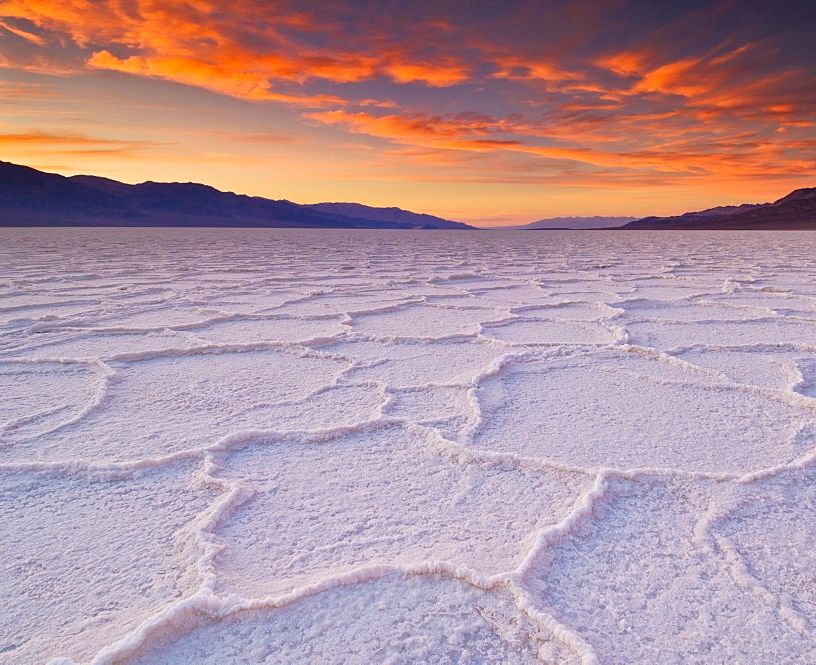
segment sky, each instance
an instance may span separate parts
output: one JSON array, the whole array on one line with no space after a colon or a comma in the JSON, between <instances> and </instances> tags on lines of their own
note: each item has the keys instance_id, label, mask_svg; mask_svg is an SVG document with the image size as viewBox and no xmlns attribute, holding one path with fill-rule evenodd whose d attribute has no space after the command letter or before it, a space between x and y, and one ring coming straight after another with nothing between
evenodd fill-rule
<instances>
[{"instance_id":1,"label":"sky","mask_svg":"<svg viewBox=\"0 0 816 665\"><path fill-rule=\"evenodd\" d=\"M134 183L146 180L203 182L226 190L299 202L342 201L401 207L483 225L505 225L564 215L664 215L719 205L773 200L800 186L816 186L816 2L734 2L587 0L557 2L412 0L408 2L231 0L0 0L0 159L64 174L89 173Z\"/></svg>"}]
</instances>

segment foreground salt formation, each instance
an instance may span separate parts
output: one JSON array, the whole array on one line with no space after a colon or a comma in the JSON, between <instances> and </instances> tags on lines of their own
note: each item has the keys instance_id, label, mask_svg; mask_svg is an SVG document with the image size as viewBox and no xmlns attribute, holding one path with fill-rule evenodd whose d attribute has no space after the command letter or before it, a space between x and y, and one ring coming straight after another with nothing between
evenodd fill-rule
<instances>
[{"instance_id":1,"label":"foreground salt formation","mask_svg":"<svg viewBox=\"0 0 816 665\"><path fill-rule=\"evenodd\" d=\"M0 302L0 654L2 663L529 663L798 663L816 660L816 280L810 273L816 239L807 234L452 234L301 231L20 230L2 232Z\"/></svg>"}]
</instances>

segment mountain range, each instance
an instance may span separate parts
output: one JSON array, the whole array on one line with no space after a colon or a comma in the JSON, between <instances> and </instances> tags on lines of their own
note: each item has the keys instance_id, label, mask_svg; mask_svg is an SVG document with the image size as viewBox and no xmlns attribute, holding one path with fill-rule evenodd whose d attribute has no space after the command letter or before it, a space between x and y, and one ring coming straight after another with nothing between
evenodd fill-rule
<instances>
[{"instance_id":1,"label":"mountain range","mask_svg":"<svg viewBox=\"0 0 816 665\"><path fill-rule=\"evenodd\" d=\"M240 227L270 228L285 227L318 228L425 229L474 230L470 225L393 208L375 208L358 204L336 203L301 205L285 200L276 200L224 192L203 184L146 182L132 185L101 177L84 175L66 177L0 161L0 226L17 226Z\"/></svg>"},{"instance_id":2,"label":"mountain range","mask_svg":"<svg viewBox=\"0 0 816 665\"><path fill-rule=\"evenodd\" d=\"M418 229L476 230L467 224L393 207L380 208L354 203L329 203L303 204L225 192L203 184L145 182L133 185L98 176L80 175L68 177L0 161L0 227L19 226L235 227L266 228L296 227L305 228ZM724 206L667 217L558 217L539 220L526 225L506 228L528 230L559 229L620 229L624 230L717 229L776 229L781 230L816 229L816 191L815 187L799 189L772 203Z\"/></svg>"},{"instance_id":3,"label":"mountain range","mask_svg":"<svg viewBox=\"0 0 816 665\"><path fill-rule=\"evenodd\" d=\"M725 206L668 217L649 217L632 222L621 227L625 230L691 230L695 229L716 230L799 230L816 229L816 187L798 189L772 203Z\"/></svg>"},{"instance_id":4,"label":"mountain range","mask_svg":"<svg viewBox=\"0 0 816 665\"><path fill-rule=\"evenodd\" d=\"M506 228L517 230L554 230L559 229L568 230L601 229L620 227L630 222L638 219L637 217L611 216L590 216L586 217L574 216L568 217L558 217L542 219L531 223L519 226L508 227Z\"/></svg>"}]
</instances>

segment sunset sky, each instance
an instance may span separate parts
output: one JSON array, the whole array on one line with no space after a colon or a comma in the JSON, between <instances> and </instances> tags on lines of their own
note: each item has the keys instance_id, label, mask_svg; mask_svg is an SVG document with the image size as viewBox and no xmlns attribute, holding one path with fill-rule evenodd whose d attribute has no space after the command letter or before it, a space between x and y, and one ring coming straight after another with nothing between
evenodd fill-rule
<instances>
[{"instance_id":1,"label":"sunset sky","mask_svg":"<svg viewBox=\"0 0 816 665\"><path fill-rule=\"evenodd\" d=\"M816 2L675 2L596 0L581 2L329 2L109 0L0 0L0 159L65 174L92 173L130 182L153 180L206 182L221 189L304 202L345 201L398 206L480 224L509 224L560 215L670 214L722 204L773 200L798 187L816 185Z\"/></svg>"}]
</instances>

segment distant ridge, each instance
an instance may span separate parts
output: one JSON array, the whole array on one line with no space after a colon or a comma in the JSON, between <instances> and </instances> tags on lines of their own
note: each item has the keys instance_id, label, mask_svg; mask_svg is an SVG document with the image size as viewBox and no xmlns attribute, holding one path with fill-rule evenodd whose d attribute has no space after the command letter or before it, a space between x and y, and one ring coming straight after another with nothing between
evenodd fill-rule
<instances>
[{"instance_id":1,"label":"distant ridge","mask_svg":"<svg viewBox=\"0 0 816 665\"><path fill-rule=\"evenodd\" d=\"M168 183L148 182L132 185L101 177L86 175L67 177L0 161L0 226L39 226L200 227L273 228L289 227L312 228L424 229L474 230L470 225L393 208L375 208L357 204L329 204L301 205L285 200L276 200L224 192L209 186L195 183Z\"/></svg>"},{"instance_id":2,"label":"distant ridge","mask_svg":"<svg viewBox=\"0 0 816 665\"><path fill-rule=\"evenodd\" d=\"M720 230L770 230L801 230L816 229L816 187L798 189L772 203L758 204L745 204L738 206L725 206L669 217L649 217L632 222L622 227L623 230L690 230L697 229Z\"/></svg>"},{"instance_id":3,"label":"distant ridge","mask_svg":"<svg viewBox=\"0 0 816 665\"><path fill-rule=\"evenodd\" d=\"M308 204L304 206L323 212L338 214L350 217L400 224L409 224L416 228L449 228L453 225L460 228L470 228L466 224L448 220L427 214L411 212L395 207L373 207L355 203L328 203Z\"/></svg>"},{"instance_id":4,"label":"distant ridge","mask_svg":"<svg viewBox=\"0 0 816 665\"><path fill-rule=\"evenodd\" d=\"M542 219L531 223L519 226L507 227L512 229L523 230L573 229L593 229L618 227L639 218L628 216L589 216L585 217L577 216L572 216L568 217L558 217Z\"/></svg>"}]
</instances>

